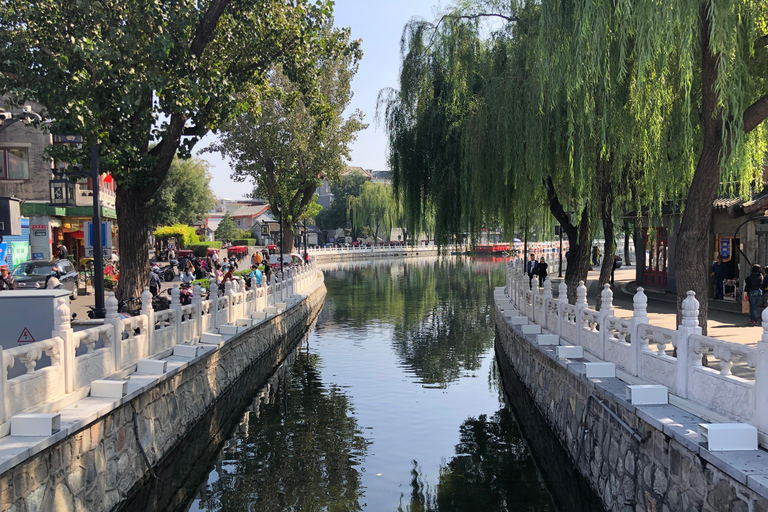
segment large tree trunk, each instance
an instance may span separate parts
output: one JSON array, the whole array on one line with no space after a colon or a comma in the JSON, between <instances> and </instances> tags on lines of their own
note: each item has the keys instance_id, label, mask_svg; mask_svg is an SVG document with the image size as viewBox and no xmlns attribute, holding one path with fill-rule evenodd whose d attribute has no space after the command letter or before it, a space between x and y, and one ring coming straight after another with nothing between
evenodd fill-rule
<instances>
[{"instance_id":1,"label":"large tree trunk","mask_svg":"<svg viewBox=\"0 0 768 512\"><path fill-rule=\"evenodd\" d=\"M567 294L569 302L573 305L576 301L578 284L582 281L587 284L588 273L591 268L590 253L592 238L592 231L590 228L589 215L588 210L590 205L585 205L582 215L582 219L577 229L567 229L569 241L569 253L568 253L566 274L564 280L568 287Z\"/></svg>"},{"instance_id":2,"label":"large tree trunk","mask_svg":"<svg viewBox=\"0 0 768 512\"><path fill-rule=\"evenodd\" d=\"M611 214L612 204L612 200L607 200L604 202L603 215L603 227L605 239L603 254L604 252L604 257L599 277L597 294L596 309L599 311L602 305L601 298L601 294L605 284L610 282L613 266L616 246L614 238L614 223Z\"/></svg>"},{"instance_id":3,"label":"large tree trunk","mask_svg":"<svg viewBox=\"0 0 768 512\"><path fill-rule=\"evenodd\" d=\"M148 228L148 212L147 203L139 198L131 189L123 188L118 188L116 195L116 209L119 222L119 237L120 275L117 290L117 300L122 300L140 296L144 288L149 285L148 279L149 275Z\"/></svg>"},{"instance_id":4,"label":"large tree trunk","mask_svg":"<svg viewBox=\"0 0 768 512\"><path fill-rule=\"evenodd\" d=\"M723 147L720 118L715 87L718 72L717 67L717 58L711 51L709 36L710 28L707 2L701 4L699 20L702 54L702 106L701 121L703 136L702 150L685 203L685 209L677 237L674 257L677 298L677 324L680 325L682 320L682 303L688 291L694 291L700 304L699 323L705 335L707 331L708 301L708 273L709 233L713 212L713 204L720 181L720 161L729 149Z\"/></svg>"},{"instance_id":5,"label":"large tree trunk","mask_svg":"<svg viewBox=\"0 0 768 512\"><path fill-rule=\"evenodd\" d=\"M283 220L282 225L283 236L282 238L281 245L284 255L289 255L293 252L294 244L293 225L289 222L287 220Z\"/></svg>"}]
</instances>

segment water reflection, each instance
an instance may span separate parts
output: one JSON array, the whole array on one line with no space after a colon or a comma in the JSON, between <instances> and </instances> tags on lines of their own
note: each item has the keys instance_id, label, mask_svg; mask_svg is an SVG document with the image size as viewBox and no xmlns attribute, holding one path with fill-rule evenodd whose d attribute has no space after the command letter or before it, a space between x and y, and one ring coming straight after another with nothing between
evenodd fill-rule
<instances>
[{"instance_id":1,"label":"water reflection","mask_svg":"<svg viewBox=\"0 0 768 512\"><path fill-rule=\"evenodd\" d=\"M224 451L224 456L216 472L216 479L208 488L204 499L199 500L197 509L227 511L328 510L361 511L359 500L362 496L358 467L364 458L369 444L357 423L349 398L341 388L322 383L317 367L319 357L315 354L301 353L283 379L270 389L275 393L261 400L243 418L248 427L237 432Z\"/></svg>"},{"instance_id":2,"label":"water reflection","mask_svg":"<svg viewBox=\"0 0 768 512\"><path fill-rule=\"evenodd\" d=\"M540 480L538 471L509 409L505 406L490 417L485 415L467 419L459 428L459 442L455 449L456 455L441 467L439 480L436 489L430 488L423 478L417 461L413 461L410 502L397 508L399 512L423 512L480 510L489 512L500 511L531 511L544 512L556 510L551 497Z\"/></svg>"},{"instance_id":3,"label":"water reflection","mask_svg":"<svg viewBox=\"0 0 768 512\"><path fill-rule=\"evenodd\" d=\"M201 459L200 463L209 468L207 478L195 478L200 490L192 501L186 495L170 500L188 510L317 511L529 511L586 510L549 494L555 488L537 467L537 463L562 465L556 442L530 443L543 449L533 454L504 398L504 391L494 356L493 287L503 283L504 267L492 263L478 264L456 258L432 259L410 262L340 265L326 275L328 296L314 332L290 365L281 367L248 408L215 459ZM550 436L544 427L530 434L541 437Z\"/></svg>"}]
</instances>

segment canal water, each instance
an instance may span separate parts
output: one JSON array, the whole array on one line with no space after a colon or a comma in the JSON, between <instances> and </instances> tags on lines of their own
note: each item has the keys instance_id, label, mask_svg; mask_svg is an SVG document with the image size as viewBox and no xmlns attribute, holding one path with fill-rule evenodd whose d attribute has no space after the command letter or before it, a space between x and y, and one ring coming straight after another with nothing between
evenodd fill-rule
<instances>
[{"instance_id":1,"label":"canal water","mask_svg":"<svg viewBox=\"0 0 768 512\"><path fill-rule=\"evenodd\" d=\"M548 511L601 510L594 497L569 467L570 463L516 381L505 387L515 398L507 401L494 350L493 287L504 285L504 264L451 257L372 264L349 263L326 267L327 299L314 329L307 333L265 384L244 383L202 426L198 438L143 491L144 497L125 508L147 510L160 505L165 510L218 511ZM206 437L214 425L223 431L214 440Z\"/></svg>"}]
</instances>

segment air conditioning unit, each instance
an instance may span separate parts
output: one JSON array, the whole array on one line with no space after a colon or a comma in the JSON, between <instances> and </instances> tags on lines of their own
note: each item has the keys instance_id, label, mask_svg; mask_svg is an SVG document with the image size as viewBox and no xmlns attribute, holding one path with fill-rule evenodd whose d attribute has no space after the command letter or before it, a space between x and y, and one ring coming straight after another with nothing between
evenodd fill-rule
<instances>
[{"instance_id":1,"label":"air conditioning unit","mask_svg":"<svg viewBox=\"0 0 768 512\"><path fill-rule=\"evenodd\" d=\"M15 198L5 197L0 197L0 236L18 236L22 235L20 217L20 200Z\"/></svg>"}]
</instances>

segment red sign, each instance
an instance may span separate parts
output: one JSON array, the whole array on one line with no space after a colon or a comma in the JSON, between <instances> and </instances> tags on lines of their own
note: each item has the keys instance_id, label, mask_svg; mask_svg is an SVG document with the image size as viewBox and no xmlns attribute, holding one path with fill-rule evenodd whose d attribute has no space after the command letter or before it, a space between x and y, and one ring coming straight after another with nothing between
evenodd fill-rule
<instances>
[{"instance_id":1,"label":"red sign","mask_svg":"<svg viewBox=\"0 0 768 512\"><path fill-rule=\"evenodd\" d=\"M35 230L45 230L47 229L47 225L32 225L31 224L30 229Z\"/></svg>"},{"instance_id":2,"label":"red sign","mask_svg":"<svg viewBox=\"0 0 768 512\"><path fill-rule=\"evenodd\" d=\"M18 340L18 343L22 343L35 342L35 340L27 328L25 327L22 332Z\"/></svg>"}]
</instances>

